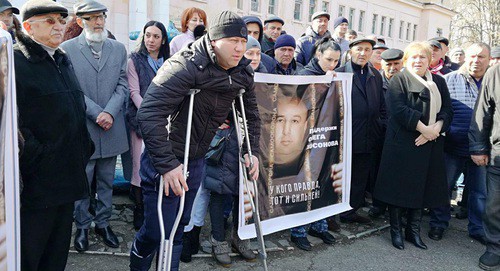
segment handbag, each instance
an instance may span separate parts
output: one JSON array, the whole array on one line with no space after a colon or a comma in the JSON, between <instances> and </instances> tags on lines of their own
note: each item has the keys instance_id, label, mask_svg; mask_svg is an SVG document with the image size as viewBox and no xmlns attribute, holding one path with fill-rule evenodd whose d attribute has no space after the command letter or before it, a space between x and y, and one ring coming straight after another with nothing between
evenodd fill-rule
<instances>
[{"instance_id":1,"label":"handbag","mask_svg":"<svg viewBox=\"0 0 500 271\"><path fill-rule=\"evenodd\" d=\"M216 166L220 164L226 145L229 140L233 128L231 127L232 128L222 130L218 130L211 142L210 146L205 156L206 164L212 166Z\"/></svg>"}]
</instances>

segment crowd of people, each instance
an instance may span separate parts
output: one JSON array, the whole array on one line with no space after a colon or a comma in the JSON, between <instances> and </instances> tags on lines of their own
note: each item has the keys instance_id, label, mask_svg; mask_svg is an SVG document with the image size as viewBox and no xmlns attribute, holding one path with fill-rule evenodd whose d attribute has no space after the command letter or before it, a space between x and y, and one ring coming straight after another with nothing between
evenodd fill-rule
<instances>
[{"instance_id":1,"label":"crowd of people","mask_svg":"<svg viewBox=\"0 0 500 271\"><path fill-rule=\"evenodd\" d=\"M21 196L21 270L65 270L73 221L76 227L74 246L80 252L88 250L90 225L107 246L115 248L121 244L108 223L112 213L112 192L117 156L130 149L132 160L131 194L134 199L134 227L138 230L130 253L130 270L149 270L160 243L160 234L157 205L160 177L166 184L162 210L166 232L175 231L171 264L172 270L178 270L180 261L189 262L200 246L200 234L208 211L211 222L210 242L214 259L223 266L231 266L231 247L248 261L256 258L247 241L237 236L240 150L231 105L242 89L246 117L252 154L243 156L252 179L258 179L260 123L253 78L255 72L285 75L334 75L341 72L352 73L352 137L350 202L351 210L316 222L291 229L291 240L300 250L313 250L307 235L318 237L326 244L333 245L336 239L330 232L341 231L338 222L368 224L387 213L390 221L390 235L394 248L404 249L404 240L422 249L428 249L419 234L424 211L430 214L429 238L440 241L450 224L452 192L461 174L465 185L459 218L468 218L468 235L486 246L486 252L479 258L479 266L487 271L500 265L500 140L500 92L500 49L478 41L465 48L448 49L449 41L444 36L412 43L402 50L387 47L382 36L358 37L345 17L331 18L328 12L314 12L304 33L298 40L285 32L285 20L274 15L266 19L223 11L209 21L204 10L188 7L181 16L181 34L169 41L164 23L152 20L145 24L136 50L127 55L124 45L113 39L106 27L107 7L95 0L78 1L74 7L73 21L68 21L69 12L63 5L50 0L28 0L19 11L6 0L0 0L0 20L15 39L15 65L21 153L20 166L23 185ZM190 152L184 153L189 106L187 102L191 89L201 89L194 101ZM205 158L208 150L222 139L227 139L221 163L210 163ZM185 197L184 211L178 227L173 226L182 193ZM183 155L189 155L189 177L183 175ZM369 217L357 213L371 197ZM95 186L96 205L89 211L92 182ZM341 170L332 168L332 180L341 179ZM248 199L255 191L246 191L245 212L251 207ZM231 230L231 240L226 240L226 230ZM233 214L233 228L227 220Z\"/></svg>"}]
</instances>

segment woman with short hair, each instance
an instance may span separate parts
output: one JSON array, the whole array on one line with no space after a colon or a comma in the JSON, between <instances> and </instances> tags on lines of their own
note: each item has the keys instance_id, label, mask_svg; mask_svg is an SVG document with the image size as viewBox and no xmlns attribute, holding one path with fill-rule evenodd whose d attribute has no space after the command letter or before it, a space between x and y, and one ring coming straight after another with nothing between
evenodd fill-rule
<instances>
[{"instance_id":1,"label":"woman with short hair","mask_svg":"<svg viewBox=\"0 0 500 271\"><path fill-rule=\"evenodd\" d=\"M387 104L390 115L374 194L375 198L389 205L390 221L390 231L393 246L399 249L404 249L401 218L403 208L407 210L407 223L405 231L405 239L421 249L427 249L420 236L420 226L422 215L422 209L443 206L449 203L444 157L444 136L450 125L453 115L450 96L445 80L441 76L432 74L428 70L431 59L432 49L429 44L422 42L413 42L405 50L403 60L405 69L390 80L387 93Z\"/></svg>"}]
</instances>

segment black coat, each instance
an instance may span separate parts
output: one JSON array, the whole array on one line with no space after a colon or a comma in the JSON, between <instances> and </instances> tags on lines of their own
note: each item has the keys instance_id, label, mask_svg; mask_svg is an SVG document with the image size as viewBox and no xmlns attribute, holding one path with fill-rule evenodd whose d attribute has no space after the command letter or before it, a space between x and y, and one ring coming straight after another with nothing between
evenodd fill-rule
<instances>
[{"instance_id":1,"label":"black coat","mask_svg":"<svg viewBox=\"0 0 500 271\"><path fill-rule=\"evenodd\" d=\"M436 140L417 147L414 140L421 134L416 129L418 120L427 125L429 118L429 90L410 74L409 70L405 70L390 79L387 98L390 116L375 190L374 197L389 204L407 208L439 207L449 205L449 199L444 159L444 139L441 135ZM432 75L432 79L436 83L441 95L442 104L441 109L437 115L436 120L443 120L442 132L448 131L453 115L450 96L445 80L440 75Z\"/></svg>"},{"instance_id":2,"label":"black coat","mask_svg":"<svg viewBox=\"0 0 500 271\"><path fill-rule=\"evenodd\" d=\"M246 90L244 95L245 109L253 153L257 156L259 151L258 145L260 134L260 119L255 97L253 75L249 60L243 58L237 66L228 70L222 69L216 62L214 53L207 35L205 35L167 60L158 71L147 91L137 115L138 120L145 144L157 173L163 174L179 166L184 156L184 151L189 103L188 93L190 89L201 89L195 96L189 159L203 158L217 129L226 119L230 111L232 103L241 88ZM171 114L175 116L171 126L170 135L165 127L168 123L167 118Z\"/></svg>"},{"instance_id":3,"label":"black coat","mask_svg":"<svg viewBox=\"0 0 500 271\"><path fill-rule=\"evenodd\" d=\"M374 68L368 65L367 70L368 72L366 80L366 90L363 88L362 83L358 76L354 71L351 60L345 65L335 70L338 72L343 72L354 73L353 79L351 96L352 108L352 153L372 153L377 150L376 146L384 136L386 119L386 110L382 78L379 72Z\"/></svg>"},{"instance_id":4,"label":"black coat","mask_svg":"<svg viewBox=\"0 0 500 271\"><path fill-rule=\"evenodd\" d=\"M18 33L18 41L14 48L17 95L17 102L19 114L19 128L25 139L24 149L20 161L21 174L23 178L24 186L21 196L21 203L23 208L45 208L73 202L89 196L89 189L85 169L89 159L93 152L93 145L87 129L84 96L68 57L61 50L57 50L54 55L55 62L41 46L22 33Z\"/></svg>"}]
</instances>

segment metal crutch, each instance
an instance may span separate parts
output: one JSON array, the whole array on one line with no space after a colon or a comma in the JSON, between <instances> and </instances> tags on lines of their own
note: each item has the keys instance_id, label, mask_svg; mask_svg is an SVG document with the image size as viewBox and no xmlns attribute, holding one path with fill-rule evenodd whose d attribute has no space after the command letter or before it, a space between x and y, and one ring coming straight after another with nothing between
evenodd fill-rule
<instances>
[{"instance_id":1,"label":"metal crutch","mask_svg":"<svg viewBox=\"0 0 500 271\"><path fill-rule=\"evenodd\" d=\"M180 198L179 209L174 223L168 239L165 239L165 231L162 210L162 203L164 195L164 183L163 176L161 176L159 190L157 208L160 230L161 240L158 257L158 270L166 271L171 269L171 264L173 245L175 234L183 213L185 200L185 193L182 189L182 194ZM187 181L189 175L188 168L189 153L191 132L192 120L194 101L194 96L201 90L197 89L190 89L189 94L190 98L189 103L188 120L186 132L186 140L184 154L183 175L186 181ZM171 127L171 123L169 123L169 127ZM172 118L170 122L173 122Z\"/></svg>"},{"instance_id":2,"label":"metal crutch","mask_svg":"<svg viewBox=\"0 0 500 271\"><path fill-rule=\"evenodd\" d=\"M252 216L254 221L254 225L256 230L256 235L258 243L259 248L258 255L263 265L263 269L267 271L267 255L265 247L264 238L262 233L260 217L258 206L258 198L257 181L252 179L251 180L254 190L255 202L251 195L248 183L250 179L247 172L244 158L240 157L240 161L244 170L243 171L244 183L249 196L250 201L252 209ZM242 115L244 132L247 148L248 155L250 160L250 168L253 168L253 161L246 118L243 99L243 94L246 90L241 89L238 95L240 103L241 115ZM240 149L242 148L241 135L237 113L236 112L235 103L233 100L232 106L233 116L235 124L235 129L237 133L238 141Z\"/></svg>"}]
</instances>

